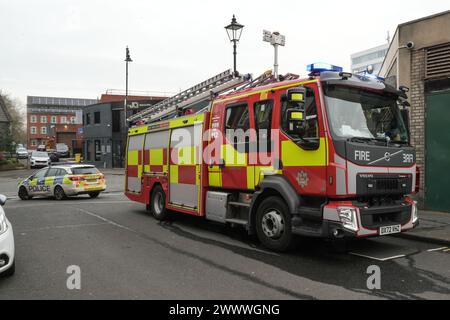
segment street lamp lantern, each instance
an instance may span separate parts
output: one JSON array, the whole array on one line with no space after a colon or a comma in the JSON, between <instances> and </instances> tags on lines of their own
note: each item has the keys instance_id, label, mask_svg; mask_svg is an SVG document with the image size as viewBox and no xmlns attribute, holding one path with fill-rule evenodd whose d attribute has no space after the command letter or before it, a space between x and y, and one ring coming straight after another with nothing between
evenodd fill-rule
<instances>
[{"instance_id":1,"label":"street lamp lantern","mask_svg":"<svg viewBox=\"0 0 450 320\"><path fill-rule=\"evenodd\" d=\"M238 23L235 17L235 15L234 14L230 24L225 27L226 30L229 38L230 42L233 42L233 46L234 66L234 73L236 77L238 74L236 66L236 57L237 53L236 50L237 46L237 42L240 40L244 26L244 25Z\"/></svg>"},{"instance_id":2,"label":"street lamp lantern","mask_svg":"<svg viewBox=\"0 0 450 320\"><path fill-rule=\"evenodd\" d=\"M130 52L128 46L126 48L126 57L125 62L133 62L133 61L130 56Z\"/></svg>"}]
</instances>

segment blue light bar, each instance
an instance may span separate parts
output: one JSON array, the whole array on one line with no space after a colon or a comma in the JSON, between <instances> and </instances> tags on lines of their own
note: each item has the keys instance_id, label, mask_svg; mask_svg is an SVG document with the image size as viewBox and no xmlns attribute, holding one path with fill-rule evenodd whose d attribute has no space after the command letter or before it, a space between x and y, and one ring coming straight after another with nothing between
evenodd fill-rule
<instances>
[{"instance_id":1,"label":"blue light bar","mask_svg":"<svg viewBox=\"0 0 450 320\"><path fill-rule=\"evenodd\" d=\"M326 63L314 63L307 66L307 71L314 73L319 73L327 71L336 72L342 72L344 68Z\"/></svg>"}]
</instances>

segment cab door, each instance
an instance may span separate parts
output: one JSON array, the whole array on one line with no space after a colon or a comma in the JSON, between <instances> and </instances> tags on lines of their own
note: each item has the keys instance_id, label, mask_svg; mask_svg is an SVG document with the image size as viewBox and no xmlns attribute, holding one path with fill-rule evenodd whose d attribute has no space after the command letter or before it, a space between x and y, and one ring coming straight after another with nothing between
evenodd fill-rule
<instances>
[{"instance_id":1,"label":"cab door","mask_svg":"<svg viewBox=\"0 0 450 320\"><path fill-rule=\"evenodd\" d=\"M248 165L248 156L250 149L251 132L250 121L251 116L248 101L243 101L226 105L224 112L224 120L222 133L221 158L222 163L221 168L221 187L228 189L246 190L252 188L254 184L254 167Z\"/></svg>"},{"instance_id":2,"label":"cab door","mask_svg":"<svg viewBox=\"0 0 450 320\"><path fill-rule=\"evenodd\" d=\"M254 190L264 178L264 174L274 173L277 169L277 162L280 157L273 157L273 151L276 146L276 142L278 138L278 134L273 128L273 121L274 101L272 93L266 93L261 95L258 99L252 102L252 109L251 116L253 124L254 132L251 138L251 149L249 155L248 172L253 171L253 185L248 188Z\"/></svg>"},{"instance_id":3,"label":"cab door","mask_svg":"<svg viewBox=\"0 0 450 320\"><path fill-rule=\"evenodd\" d=\"M280 126L279 153L281 161L283 175L287 178L299 194L314 196L325 196L327 184L326 174L327 164L327 141L324 128L318 89L316 85L306 86L305 112L306 122L302 131L296 132L289 132L287 115L287 111L290 107L285 92L279 92L279 100L281 107L276 109L276 116L279 122Z\"/></svg>"}]
</instances>

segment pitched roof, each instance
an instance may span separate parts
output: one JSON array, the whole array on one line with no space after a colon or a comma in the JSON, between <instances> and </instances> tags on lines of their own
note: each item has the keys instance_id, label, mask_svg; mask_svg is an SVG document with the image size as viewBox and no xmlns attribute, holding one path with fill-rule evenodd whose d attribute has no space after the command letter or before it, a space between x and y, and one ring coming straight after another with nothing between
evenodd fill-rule
<instances>
[{"instance_id":1,"label":"pitched roof","mask_svg":"<svg viewBox=\"0 0 450 320\"><path fill-rule=\"evenodd\" d=\"M0 122L10 122L11 120L11 118L4 102L3 98L0 95Z\"/></svg>"}]
</instances>

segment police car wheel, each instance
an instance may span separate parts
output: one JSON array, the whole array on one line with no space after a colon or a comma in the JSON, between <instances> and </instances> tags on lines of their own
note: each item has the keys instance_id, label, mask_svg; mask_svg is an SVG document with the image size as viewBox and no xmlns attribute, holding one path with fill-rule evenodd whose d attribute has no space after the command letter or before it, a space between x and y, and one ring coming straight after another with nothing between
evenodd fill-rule
<instances>
[{"instance_id":1,"label":"police car wheel","mask_svg":"<svg viewBox=\"0 0 450 320\"><path fill-rule=\"evenodd\" d=\"M288 207L282 198L276 196L272 196L262 201L257 210L256 217L256 229L258 238L263 245L268 248L275 251L284 252L292 248L293 242L293 238L291 226L291 220Z\"/></svg>"},{"instance_id":2,"label":"police car wheel","mask_svg":"<svg viewBox=\"0 0 450 320\"><path fill-rule=\"evenodd\" d=\"M167 217L167 210L165 206L165 194L161 186L157 185L154 189L151 196L150 210L155 219L162 221L166 219Z\"/></svg>"},{"instance_id":3,"label":"police car wheel","mask_svg":"<svg viewBox=\"0 0 450 320\"><path fill-rule=\"evenodd\" d=\"M30 200L32 198L28 193L27 189L24 187L20 187L18 194L18 195L21 200Z\"/></svg>"},{"instance_id":4,"label":"police car wheel","mask_svg":"<svg viewBox=\"0 0 450 320\"><path fill-rule=\"evenodd\" d=\"M67 197L64 191L61 186L56 186L54 190L54 196L56 200L63 200L67 198Z\"/></svg>"},{"instance_id":5,"label":"police car wheel","mask_svg":"<svg viewBox=\"0 0 450 320\"><path fill-rule=\"evenodd\" d=\"M93 192L89 193L90 198L94 198L93 199L98 197L100 194L100 192Z\"/></svg>"}]
</instances>

